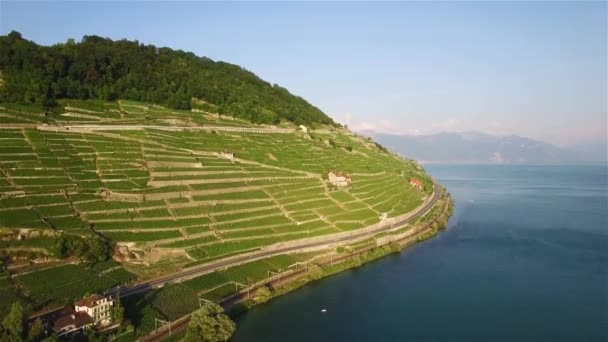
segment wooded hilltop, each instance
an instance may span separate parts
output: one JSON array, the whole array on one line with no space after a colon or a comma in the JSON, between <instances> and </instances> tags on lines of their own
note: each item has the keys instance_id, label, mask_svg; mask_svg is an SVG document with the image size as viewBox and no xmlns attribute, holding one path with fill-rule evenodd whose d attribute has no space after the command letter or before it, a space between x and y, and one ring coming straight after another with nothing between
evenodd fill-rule
<instances>
[{"instance_id":1,"label":"wooded hilltop","mask_svg":"<svg viewBox=\"0 0 608 342\"><path fill-rule=\"evenodd\" d=\"M281 119L291 121L297 124L334 124L332 119L302 98L292 94L286 89L275 84L271 84L239 66L194 55L193 53L142 44L137 41L121 40L115 41L97 36L84 36L79 43L70 38L67 42L49 46L42 46L23 38L20 33L14 31L5 36L0 36L0 101L14 103L37 104L44 108L52 108L59 98L114 100L123 99L140 101L162 105L175 109L198 109L232 116L258 123L279 123Z\"/></svg>"}]
</instances>

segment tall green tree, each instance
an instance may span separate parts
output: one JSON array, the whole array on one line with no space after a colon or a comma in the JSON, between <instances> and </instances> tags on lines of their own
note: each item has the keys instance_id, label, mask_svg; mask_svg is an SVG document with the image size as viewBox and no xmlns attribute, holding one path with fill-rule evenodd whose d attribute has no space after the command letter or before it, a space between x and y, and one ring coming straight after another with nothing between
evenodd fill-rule
<instances>
[{"instance_id":1,"label":"tall green tree","mask_svg":"<svg viewBox=\"0 0 608 342\"><path fill-rule=\"evenodd\" d=\"M42 322L40 318L37 318L32 325L29 330L28 335L28 341L31 342L37 342L41 341L44 337L44 327Z\"/></svg>"},{"instance_id":2,"label":"tall green tree","mask_svg":"<svg viewBox=\"0 0 608 342\"><path fill-rule=\"evenodd\" d=\"M256 291L255 296L254 298L257 303L264 303L271 299L272 297L272 293L268 287L264 286L262 286Z\"/></svg>"},{"instance_id":3,"label":"tall green tree","mask_svg":"<svg viewBox=\"0 0 608 342\"><path fill-rule=\"evenodd\" d=\"M17 301L12 304L10 312L6 315L2 321L2 326L7 333L10 341L22 341L22 337L24 328L25 316L25 310L22 304Z\"/></svg>"},{"instance_id":4,"label":"tall green tree","mask_svg":"<svg viewBox=\"0 0 608 342\"><path fill-rule=\"evenodd\" d=\"M111 312L111 316L114 323L120 324L121 326L124 319L124 308L121 303L120 296L120 292L116 292L116 299L113 307Z\"/></svg>"},{"instance_id":5,"label":"tall green tree","mask_svg":"<svg viewBox=\"0 0 608 342\"><path fill-rule=\"evenodd\" d=\"M208 303L193 313L192 313L185 337L185 342L223 342L228 340L234 333L236 329L236 325L224 312L223 308L219 305L215 303Z\"/></svg>"}]
</instances>

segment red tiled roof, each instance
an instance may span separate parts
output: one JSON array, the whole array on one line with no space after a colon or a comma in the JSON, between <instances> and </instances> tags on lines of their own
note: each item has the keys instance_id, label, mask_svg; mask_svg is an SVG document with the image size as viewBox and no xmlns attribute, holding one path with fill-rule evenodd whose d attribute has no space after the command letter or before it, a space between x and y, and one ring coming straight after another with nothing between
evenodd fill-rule
<instances>
[{"instance_id":1,"label":"red tiled roof","mask_svg":"<svg viewBox=\"0 0 608 342\"><path fill-rule=\"evenodd\" d=\"M411 178L410 180L410 184L413 184L418 186L422 186L422 182L419 179L415 178Z\"/></svg>"}]
</instances>

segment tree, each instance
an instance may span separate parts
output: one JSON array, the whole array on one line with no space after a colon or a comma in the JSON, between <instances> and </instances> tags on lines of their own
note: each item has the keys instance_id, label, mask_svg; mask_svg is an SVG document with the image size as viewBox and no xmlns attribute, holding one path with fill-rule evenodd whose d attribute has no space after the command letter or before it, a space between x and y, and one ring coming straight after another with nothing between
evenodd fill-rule
<instances>
[{"instance_id":1,"label":"tree","mask_svg":"<svg viewBox=\"0 0 608 342\"><path fill-rule=\"evenodd\" d=\"M38 317L30 328L28 335L28 341L33 342L37 342L41 341L44 336L44 328L42 322Z\"/></svg>"},{"instance_id":2,"label":"tree","mask_svg":"<svg viewBox=\"0 0 608 342\"><path fill-rule=\"evenodd\" d=\"M108 260L112 254L112 244L108 240L98 237L89 237L85 238L74 235L62 234L55 242L55 247L53 253L56 256L62 258L70 256L74 256L85 259L92 263Z\"/></svg>"},{"instance_id":3,"label":"tree","mask_svg":"<svg viewBox=\"0 0 608 342\"><path fill-rule=\"evenodd\" d=\"M314 264L313 264L309 266L308 271L310 275L313 280L317 280L323 277L323 270L318 265Z\"/></svg>"},{"instance_id":4,"label":"tree","mask_svg":"<svg viewBox=\"0 0 608 342\"><path fill-rule=\"evenodd\" d=\"M112 309L111 314L112 319L114 323L120 324L121 326L124 319L124 308L121 303L120 298L120 293L121 292L117 291L116 296L116 300Z\"/></svg>"},{"instance_id":5,"label":"tree","mask_svg":"<svg viewBox=\"0 0 608 342\"><path fill-rule=\"evenodd\" d=\"M21 303L17 301L13 303L10 311L4 318L2 322L3 327L8 333L10 341L21 341L24 327L25 316L25 312L24 308Z\"/></svg>"},{"instance_id":6,"label":"tree","mask_svg":"<svg viewBox=\"0 0 608 342\"><path fill-rule=\"evenodd\" d=\"M254 298L257 303L264 303L268 301L268 300L272 298L272 293L268 287L264 286L262 286L257 290Z\"/></svg>"},{"instance_id":7,"label":"tree","mask_svg":"<svg viewBox=\"0 0 608 342\"><path fill-rule=\"evenodd\" d=\"M401 249L399 243L392 241L389 245L391 251L397 253L401 251Z\"/></svg>"},{"instance_id":8,"label":"tree","mask_svg":"<svg viewBox=\"0 0 608 342\"><path fill-rule=\"evenodd\" d=\"M110 256L112 251L112 247L108 240L100 238L90 238L85 240L88 247L88 252L85 256L89 261L93 262L97 262L104 261L108 260Z\"/></svg>"},{"instance_id":9,"label":"tree","mask_svg":"<svg viewBox=\"0 0 608 342\"><path fill-rule=\"evenodd\" d=\"M223 308L219 305L215 303L207 303L207 304L192 314L185 338L185 342L222 342L226 341L232 336L235 331L236 327L235 323L225 314Z\"/></svg>"},{"instance_id":10,"label":"tree","mask_svg":"<svg viewBox=\"0 0 608 342\"><path fill-rule=\"evenodd\" d=\"M111 101L119 98L161 104L177 109L191 109L191 99L195 98L201 103L222 115L230 115L260 123L278 123L283 118L298 124L317 123L335 125L332 119L302 98L294 95L282 87L268 83L242 67L223 62L216 62L204 57L198 57L193 54L124 40L116 41L96 36L85 36L79 43L71 39L64 44L42 46L23 38L20 33L13 31L5 36L0 36L0 67L3 83L0 89L0 100L11 102L34 103L45 107L55 105L58 98L98 99Z\"/></svg>"}]
</instances>

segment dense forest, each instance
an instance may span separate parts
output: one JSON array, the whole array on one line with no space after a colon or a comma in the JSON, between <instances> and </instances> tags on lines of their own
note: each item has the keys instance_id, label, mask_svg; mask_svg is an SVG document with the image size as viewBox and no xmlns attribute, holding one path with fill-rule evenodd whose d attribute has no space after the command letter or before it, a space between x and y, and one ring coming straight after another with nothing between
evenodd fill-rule
<instances>
[{"instance_id":1,"label":"dense forest","mask_svg":"<svg viewBox=\"0 0 608 342\"><path fill-rule=\"evenodd\" d=\"M297 123L316 123L333 124L332 119L300 97L294 96L286 89L262 80L254 74L238 66L197 56L192 53L142 44L136 41L121 40L116 41L96 36L85 36L80 43L70 39L66 43L49 46L42 46L22 38L20 33L14 31L5 36L0 36L0 101L38 104L44 107L53 107L59 98L96 99L106 100L127 99L159 104L176 109L189 109L194 105L259 123L278 123L282 118Z\"/></svg>"}]
</instances>

